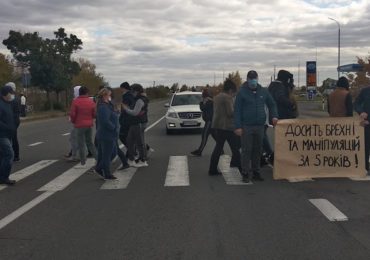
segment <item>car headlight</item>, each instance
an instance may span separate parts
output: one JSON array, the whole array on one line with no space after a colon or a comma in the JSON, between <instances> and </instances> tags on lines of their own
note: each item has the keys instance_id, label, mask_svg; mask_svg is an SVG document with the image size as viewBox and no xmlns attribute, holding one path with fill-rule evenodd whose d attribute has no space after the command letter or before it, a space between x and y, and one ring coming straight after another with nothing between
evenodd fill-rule
<instances>
[{"instance_id":1,"label":"car headlight","mask_svg":"<svg viewBox=\"0 0 370 260\"><path fill-rule=\"evenodd\" d=\"M168 112L167 116L173 118L177 118L177 116L178 118L177 113L173 112Z\"/></svg>"}]
</instances>

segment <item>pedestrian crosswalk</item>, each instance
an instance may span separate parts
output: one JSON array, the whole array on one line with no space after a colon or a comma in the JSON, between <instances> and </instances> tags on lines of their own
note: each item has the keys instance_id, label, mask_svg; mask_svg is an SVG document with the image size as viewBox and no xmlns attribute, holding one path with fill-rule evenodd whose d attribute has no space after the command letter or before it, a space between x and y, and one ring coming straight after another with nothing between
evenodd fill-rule
<instances>
[{"instance_id":1,"label":"pedestrian crosswalk","mask_svg":"<svg viewBox=\"0 0 370 260\"><path fill-rule=\"evenodd\" d=\"M189 170L189 161L187 156L169 156L167 170L163 166L163 172L161 176L165 175L164 187L183 187L190 186L192 177L193 175L199 173L191 173ZM62 173L48 183L39 188L38 191L54 191L52 192L60 191L64 189L91 169L94 165L95 161L92 159L88 159L85 167L81 168L76 165L72 165L71 168ZM122 170L115 170L114 175L118 178L115 180L106 180L100 187L101 190L112 190L127 189L135 175L139 170L133 167ZM238 169L239 168L230 168L230 161L231 159L229 155L222 155L220 159L218 167L222 175L224 181L226 185L252 185L252 182L248 183L242 182L242 177ZM42 160L22 169L12 173L11 178L18 182L47 168L59 160ZM370 181L369 177L358 179L351 179L355 181ZM5 189L7 186L0 185L0 191ZM301 180L287 180L291 182L303 181Z\"/></svg>"}]
</instances>

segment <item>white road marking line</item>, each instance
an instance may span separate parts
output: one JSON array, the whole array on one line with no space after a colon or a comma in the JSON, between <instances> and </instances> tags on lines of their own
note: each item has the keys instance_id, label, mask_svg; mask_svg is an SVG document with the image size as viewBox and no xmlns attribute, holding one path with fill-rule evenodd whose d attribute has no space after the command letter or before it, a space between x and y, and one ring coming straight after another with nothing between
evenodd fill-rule
<instances>
[{"instance_id":1,"label":"white road marking line","mask_svg":"<svg viewBox=\"0 0 370 260\"><path fill-rule=\"evenodd\" d=\"M37 190L40 191L60 191L64 189L73 182L95 165L95 159L88 159L86 162L86 167L82 169L81 169L74 167L68 170L51 181L39 189ZM79 165L78 163L76 166Z\"/></svg>"},{"instance_id":2,"label":"white road marking line","mask_svg":"<svg viewBox=\"0 0 370 260\"><path fill-rule=\"evenodd\" d=\"M56 192L45 192L40 195L26 204L19 208L18 209L7 216L0 220L0 229L4 228L6 226L21 216L25 213L30 210L49 197L55 193Z\"/></svg>"},{"instance_id":3,"label":"white road marking line","mask_svg":"<svg viewBox=\"0 0 370 260\"><path fill-rule=\"evenodd\" d=\"M249 185L254 184L250 181L249 183L244 183L242 180L242 176L237 168L230 168L230 164L231 158L229 155L224 155L220 157L220 159L218 167L222 174L225 180L228 185Z\"/></svg>"},{"instance_id":4,"label":"white road marking line","mask_svg":"<svg viewBox=\"0 0 370 260\"><path fill-rule=\"evenodd\" d=\"M118 178L115 180L106 180L100 189L112 190L115 189L126 189L132 178L136 172L137 170L137 168L131 167L130 168L123 170L119 171L117 170L112 174Z\"/></svg>"},{"instance_id":5,"label":"white road marking line","mask_svg":"<svg viewBox=\"0 0 370 260\"><path fill-rule=\"evenodd\" d=\"M314 179L310 178L299 177L295 178L291 178L287 179L290 183L307 182L314 181Z\"/></svg>"},{"instance_id":6,"label":"white road marking line","mask_svg":"<svg viewBox=\"0 0 370 260\"><path fill-rule=\"evenodd\" d=\"M166 117L164 116L162 117L151 125L145 129L145 132L149 131L149 130L155 126L162 120Z\"/></svg>"},{"instance_id":7,"label":"white road marking line","mask_svg":"<svg viewBox=\"0 0 370 260\"><path fill-rule=\"evenodd\" d=\"M71 134L69 133L64 133L66 134L62 134L62 136L69 136Z\"/></svg>"},{"instance_id":8,"label":"white road marking line","mask_svg":"<svg viewBox=\"0 0 370 260\"><path fill-rule=\"evenodd\" d=\"M189 178L188 161L187 156L170 156L169 161L166 177L164 186L189 186Z\"/></svg>"},{"instance_id":9,"label":"white road marking line","mask_svg":"<svg viewBox=\"0 0 370 260\"><path fill-rule=\"evenodd\" d=\"M321 211L325 216L327 218L331 221L348 221L348 217L346 216L340 211L331 203L328 200L324 199L310 199L309 201Z\"/></svg>"},{"instance_id":10,"label":"white road marking line","mask_svg":"<svg viewBox=\"0 0 370 260\"><path fill-rule=\"evenodd\" d=\"M10 177L10 179L17 181L19 181L41 170L58 161L56 160L43 160L16 172L11 174ZM8 186L0 186L0 190L2 190L6 188Z\"/></svg>"},{"instance_id":11,"label":"white road marking line","mask_svg":"<svg viewBox=\"0 0 370 260\"><path fill-rule=\"evenodd\" d=\"M38 142L28 145L30 147L38 146L39 145L45 143L43 142Z\"/></svg>"}]
</instances>

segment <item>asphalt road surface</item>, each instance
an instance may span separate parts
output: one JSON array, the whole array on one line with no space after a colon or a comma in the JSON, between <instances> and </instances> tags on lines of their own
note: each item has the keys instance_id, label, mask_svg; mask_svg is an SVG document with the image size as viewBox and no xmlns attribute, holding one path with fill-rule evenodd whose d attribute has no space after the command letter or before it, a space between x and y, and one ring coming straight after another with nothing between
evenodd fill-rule
<instances>
[{"instance_id":1,"label":"asphalt road surface","mask_svg":"<svg viewBox=\"0 0 370 260\"><path fill-rule=\"evenodd\" d=\"M262 173L265 181L242 186L235 172L230 176L208 176L207 172L214 143L210 138L202 157L192 157L188 154L200 144L200 133L184 133L166 136L164 121L160 121L146 133L147 141L156 151L151 155L148 168L131 169L115 173L121 180L113 182L105 182L98 177L73 168L75 164L64 161L63 156L69 149L68 136L71 126L65 117L44 121L23 123L19 131L21 150L21 162L15 164L13 178L20 179L14 187L0 187L0 260L32 259L277 259L370 259L370 182L358 182L347 179L322 179L311 182L290 183L286 181L273 181L271 167L264 167ZM300 117L327 116L318 110L320 104L300 103ZM165 115L164 100L150 104L150 125ZM340 211L345 221L330 221L319 208L321 204L332 213ZM230 151L225 149L226 154L221 161L221 168L227 169ZM115 161L113 170L120 164Z\"/></svg>"}]
</instances>

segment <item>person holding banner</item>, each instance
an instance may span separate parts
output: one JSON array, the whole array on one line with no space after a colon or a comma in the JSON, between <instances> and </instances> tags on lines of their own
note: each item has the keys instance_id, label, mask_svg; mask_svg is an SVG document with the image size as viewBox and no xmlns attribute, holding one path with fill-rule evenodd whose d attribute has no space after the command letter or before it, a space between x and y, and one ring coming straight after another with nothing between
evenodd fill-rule
<instances>
[{"instance_id":1,"label":"person holding banner","mask_svg":"<svg viewBox=\"0 0 370 260\"><path fill-rule=\"evenodd\" d=\"M242 144L242 168L243 182L248 183L250 174L253 173L253 180L262 181L264 180L260 174L260 163L262 151L264 134L265 130L264 127L266 119L265 104L271 114L273 126L277 124L278 116L276 105L272 97L267 90L258 83L258 75L256 71L252 70L247 73L247 81L243 83L236 98L234 112L235 135L241 136Z\"/></svg>"},{"instance_id":2,"label":"person holding banner","mask_svg":"<svg viewBox=\"0 0 370 260\"><path fill-rule=\"evenodd\" d=\"M370 143L370 125L369 121L370 107L370 85L369 87L363 88L358 96L355 101L354 106L355 110L360 116L363 121L362 122L363 127L364 125L365 131L365 161L366 169L368 172L368 176L369 174L369 165Z\"/></svg>"},{"instance_id":3,"label":"person holding banner","mask_svg":"<svg viewBox=\"0 0 370 260\"><path fill-rule=\"evenodd\" d=\"M332 117L352 117L353 115L353 111L352 96L350 92L349 91L349 83L347 78L345 77L340 77L337 82L337 86L335 90L329 95L328 100L328 112L331 118Z\"/></svg>"}]
</instances>

